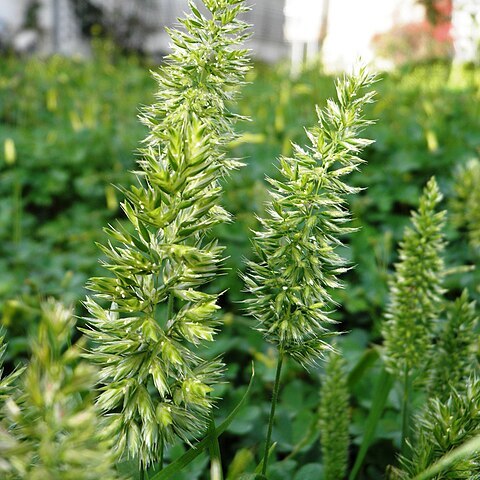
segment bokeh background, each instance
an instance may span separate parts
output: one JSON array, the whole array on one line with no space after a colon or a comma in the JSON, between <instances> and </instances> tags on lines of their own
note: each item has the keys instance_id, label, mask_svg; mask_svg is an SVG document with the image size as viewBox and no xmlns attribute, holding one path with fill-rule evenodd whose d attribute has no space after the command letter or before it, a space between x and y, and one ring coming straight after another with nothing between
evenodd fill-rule
<instances>
[{"instance_id":1,"label":"bokeh background","mask_svg":"<svg viewBox=\"0 0 480 480\"><path fill-rule=\"evenodd\" d=\"M242 412L226 434L225 458L232 463L235 453L243 452L243 463L253 462L251 446L259 445L264 432L256 427L267 422L269 392L274 373L275 354L251 328L254 322L244 316L241 301L245 296L238 274L250 252L250 231L257 226L256 214L262 214L267 196L264 176L276 176L276 157L292 153L291 142L306 143L304 128L315 123L315 108L334 94L334 77L352 67L360 58L382 72L376 102L366 114L377 121L365 134L376 141L364 154L369 164L352 178L352 184L366 188L351 205L359 232L352 236L344 253L356 267L345 276L346 288L337 295L339 328L347 333L340 343L350 367L356 364L368 345L379 340L379 327L386 298L388 275L395 260L397 244L426 180L435 174L445 195L444 206L453 209L448 228L450 265L478 265L479 248L469 243L456 188L460 169L480 155L480 3L476 0L258 0L245 19L254 25L249 45L255 63L236 109L252 120L238 125L239 138L231 142L229 155L243 159L246 166L225 180L224 204L236 221L213 232L227 248L229 270L210 287L226 291L222 298L225 325L210 355L224 354L230 386L223 387L219 415L225 414L244 392L251 360L255 359L259 380L254 389L252 406ZM147 133L136 117L142 106L152 103L156 86L149 72L159 66L170 48L164 26L173 26L188 4L181 0L0 0L0 317L9 338L8 359L12 364L29 355L29 340L38 319L38 299L52 296L75 306L81 322L86 279L100 272L100 252L94 243L104 241L102 228L115 219L124 220L118 203L123 199L114 185L127 186L134 181L136 149ZM306 472L319 472L316 418L318 399L318 370L308 374L294 365L288 366L274 439L281 461L272 466L272 478L308 479ZM377 433L363 473L365 479L381 478L387 464L393 462L400 435L398 393L393 392ZM366 379L352 380L352 458L362 438L363 426L371 404L371 390L378 373L374 368ZM449 288L455 293L466 287L478 297L479 275L471 269L466 273L449 276ZM185 479L201 478L202 458L185 473Z\"/></svg>"}]
</instances>

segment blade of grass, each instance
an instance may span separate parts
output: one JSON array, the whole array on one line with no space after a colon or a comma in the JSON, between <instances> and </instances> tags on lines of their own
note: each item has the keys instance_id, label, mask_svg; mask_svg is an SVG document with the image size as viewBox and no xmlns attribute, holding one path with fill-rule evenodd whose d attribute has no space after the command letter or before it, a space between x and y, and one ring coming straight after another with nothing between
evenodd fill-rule
<instances>
[{"instance_id":1,"label":"blade of grass","mask_svg":"<svg viewBox=\"0 0 480 480\"><path fill-rule=\"evenodd\" d=\"M348 385L350 391L355 384L356 384L371 367L375 364L379 357L379 351L375 348L370 348L364 352L357 363L350 372L348 376Z\"/></svg>"},{"instance_id":2,"label":"blade of grass","mask_svg":"<svg viewBox=\"0 0 480 480\"><path fill-rule=\"evenodd\" d=\"M178 473L202 453L211 443L211 432L206 437L192 448L186 452L179 458L167 466L161 471L152 477L151 480L166 480L171 478ZM250 393L254 378L254 369L252 364L252 374L246 391L242 398L225 420L214 430L214 437L217 438L227 429L245 403Z\"/></svg>"},{"instance_id":3,"label":"blade of grass","mask_svg":"<svg viewBox=\"0 0 480 480\"><path fill-rule=\"evenodd\" d=\"M349 477L349 480L355 480L362 466L369 447L374 437L377 426L384 409L385 404L394 382L393 376L387 372L383 367L376 384L372 407L369 413L365 427L365 431L360 449L357 456L352 470Z\"/></svg>"},{"instance_id":4,"label":"blade of grass","mask_svg":"<svg viewBox=\"0 0 480 480\"><path fill-rule=\"evenodd\" d=\"M265 459L266 458L262 458L262 459L255 469L254 473L256 474L254 478L256 479L254 480L262 480L268 478L260 473L263 471L263 466ZM275 450L277 443L275 442L270 445L270 446L267 457L267 461Z\"/></svg>"}]
</instances>

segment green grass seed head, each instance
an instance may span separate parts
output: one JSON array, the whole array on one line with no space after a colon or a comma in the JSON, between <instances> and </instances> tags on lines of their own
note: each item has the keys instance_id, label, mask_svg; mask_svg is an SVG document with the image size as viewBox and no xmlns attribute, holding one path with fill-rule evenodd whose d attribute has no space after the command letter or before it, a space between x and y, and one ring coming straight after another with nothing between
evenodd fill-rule
<instances>
[{"instance_id":1,"label":"green grass seed head","mask_svg":"<svg viewBox=\"0 0 480 480\"><path fill-rule=\"evenodd\" d=\"M150 130L140 151L137 186L122 190L125 196L122 206L132 228L116 225L106 229L111 241L101 247L107 259L104 265L111 275L90 280L89 288L95 293L84 302L90 314L86 333L96 343L89 356L101 369L101 392L96 403L110 420L118 456L137 458L144 467L157 461L164 444L180 439L188 442L205 430L213 403L212 388L221 378L223 367L219 360L206 361L199 356L198 345L212 341L218 328L218 294L205 292L203 286L215 278L221 265L223 248L207 238L207 232L217 224L228 221L230 216L220 205L220 178L240 164L225 157L225 145L235 137L233 126L238 117L229 108L248 68L246 51L237 47L245 37L247 25L238 19L238 14L247 10L241 0L205 1L208 13L204 15L190 2L191 13L181 20L182 30L169 30L173 51L162 68L154 74L158 87L155 104L143 110L141 120Z\"/></svg>"},{"instance_id":2,"label":"green grass seed head","mask_svg":"<svg viewBox=\"0 0 480 480\"><path fill-rule=\"evenodd\" d=\"M430 399L417 417L414 423L416 427L415 438L413 442L412 459L401 458L404 475L398 478L412 478L432 465L444 455L474 437L480 435L480 382L477 375L473 375L466 380L463 392L452 391L443 401L434 396ZM480 456L476 450L453 463L436 478L448 480L469 480L478 479Z\"/></svg>"},{"instance_id":3,"label":"green grass seed head","mask_svg":"<svg viewBox=\"0 0 480 480\"><path fill-rule=\"evenodd\" d=\"M14 385L16 380L23 372L25 368L18 368L14 371L8 375L3 375L3 364L7 348L7 344L5 340L5 331L2 329L0 329L0 404L2 404L11 396L14 391L15 386ZM2 412L0 409L0 419L2 419Z\"/></svg>"},{"instance_id":4,"label":"green grass seed head","mask_svg":"<svg viewBox=\"0 0 480 480\"><path fill-rule=\"evenodd\" d=\"M446 211L437 212L437 206L443 198L433 177L427 184L421 197L418 211L412 213L411 221L412 225L405 230L404 237L400 245L399 260L395 266L395 271L390 280L390 295L382 330L384 341L383 350L387 368L398 376L404 375L405 371L411 373L416 370L430 358L433 337L443 305L443 282L445 275L443 255L445 244L444 228Z\"/></svg>"},{"instance_id":5,"label":"green grass seed head","mask_svg":"<svg viewBox=\"0 0 480 480\"><path fill-rule=\"evenodd\" d=\"M466 230L468 240L471 246L479 251L480 247L480 160L475 158L470 160L467 164L458 168L455 174L454 193L450 204L452 212L452 218L457 227L461 228Z\"/></svg>"},{"instance_id":6,"label":"green grass seed head","mask_svg":"<svg viewBox=\"0 0 480 480\"><path fill-rule=\"evenodd\" d=\"M257 259L247 262L247 273L243 276L247 290L252 296L246 301L247 311L258 320L258 328L268 341L304 365L314 364L329 347L327 340L333 334L329 328L335 323L330 314L333 304L331 289L343 288L339 276L348 269L346 261L338 254L337 247L342 246L342 237L355 230L347 223L351 219L346 197L359 191L344 181L344 176L358 169L363 162L359 154L371 141L360 137L359 133L371 122L363 117L363 107L373 100L374 92L360 93L374 82L374 77L362 69L357 74L345 77L336 83L338 101L329 100L324 110L317 109L318 125L307 132L310 144L306 149L294 144L294 156L280 158L280 179L268 178L271 197L266 218L259 218L260 228L254 234L253 245Z\"/></svg>"},{"instance_id":7,"label":"green grass seed head","mask_svg":"<svg viewBox=\"0 0 480 480\"><path fill-rule=\"evenodd\" d=\"M347 380L346 362L338 351L330 351L326 357L325 370L322 376L319 412L319 423L320 439L324 472L324 480L337 480L346 476L348 461L350 415L349 396Z\"/></svg>"},{"instance_id":8,"label":"green grass seed head","mask_svg":"<svg viewBox=\"0 0 480 480\"><path fill-rule=\"evenodd\" d=\"M442 322L431 364L428 385L428 397L437 396L442 402L448 398L452 390L462 393L469 383L469 378L473 372L478 372L479 368L478 357L477 335L478 319L475 302L470 301L468 293L465 289L455 301L446 303L446 319Z\"/></svg>"},{"instance_id":9,"label":"green grass seed head","mask_svg":"<svg viewBox=\"0 0 480 480\"><path fill-rule=\"evenodd\" d=\"M114 480L119 478L113 466L113 458L111 454L111 440L103 438L103 424L94 405L91 392L96 381L96 370L79 357L84 345L70 344L75 322L72 310L50 299L42 305L42 316L39 324L37 337L33 339L32 357L27 367L17 380L15 391L11 391L4 404L1 397L0 438L2 457L0 464L1 478L7 480L57 479L68 480L95 480L99 479Z\"/></svg>"}]
</instances>

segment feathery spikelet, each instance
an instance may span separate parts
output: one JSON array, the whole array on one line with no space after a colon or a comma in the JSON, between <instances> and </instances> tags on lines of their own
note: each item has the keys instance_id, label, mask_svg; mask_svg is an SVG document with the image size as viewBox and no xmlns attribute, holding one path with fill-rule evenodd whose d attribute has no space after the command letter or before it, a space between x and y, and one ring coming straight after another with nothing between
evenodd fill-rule
<instances>
[{"instance_id":1,"label":"feathery spikelet","mask_svg":"<svg viewBox=\"0 0 480 480\"><path fill-rule=\"evenodd\" d=\"M388 370L399 376L418 368L428 359L435 325L443 305L443 282L445 271L442 255L445 245L443 230L446 211L436 212L436 206L443 198L433 177L427 184L421 198L418 212L412 212L412 226L406 229L399 253L400 260L395 266L395 272L390 281L390 296L386 316L382 331L384 339L384 356Z\"/></svg>"},{"instance_id":2,"label":"feathery spikelet","mask_svg":"<svg viewBox=\"0 0 480 480\"><path fill-rule=\"evenodd\" d=\"M432 360L431 373L429 384L429 397L436 396L443 402L447 399L452 389L462 393L469 377L473 374L479 374L477 343L477 332L478 319L475 309L475 302L469 302L467 290L447 308L447 318L439 337Z\"/></svg>"},{"instance_id":3,"label":"feathery spikelet","mask_svg":"<svg viewBox=\"0 0 480 480\"><path fill-rule=\"evenodd\" d=\"M325 350L330 348L326 340L332 334L329 329L333 321L329 315L333 304L329 290L343 286L337 277L346 270L346 261L335 251L342 243L340 237L355 230L346 225L350 218L346 197L359 191L342 181L344 176L356 170L364 162L358 155L371 141L357 136L370 122L362 117L362 108L373 100L374 92L359 97L360 91L373 83L374 77L362 69L357 75L347 76L336 84L338 101L329 100L325 110L317 109L318 125L307 133L312 146L304 149L294 144L294 158L281 158L279 170L283 180L268 179L271 189L271 202L268 209L268 217L259 219L262 229L254 233L253 247L258 259L247 263L247 272L243 277L251 298L246 301L247 311L258 320L260 330L268 341L276 345L284 353L288 354L305 366L316 362Z\"/></svg>"},{"instance_id":4,"label":"feathery spikelet","mask_svg":"<svg viewBox=\"0 0 480 480\"><path fill-rule=\"evenodd\" d=\"M480 249L480 161L477 159L472 159L466 165L459 168L455 176L454 192L454 196L451 203L452 217L455 224L459 227L465 228L467 233L468 239L472 247Z\"/></svg>"},{"instance_id":5,"label":"feathery spikelet","mask_svg":"<svg viewBox=\"0 0 480 480\"><path fill-rule=\"evenodd\" d=\"M324 474L324 480L338 480L345 477L347 469L349 442L349 431L350 415L346 365L345 361L339 353L330 351L326 359L325 372L322 378L322 385L320 397L319 418L319 424Z\"/></svg>"},{"instance_id":6,"label":"feathery spikelet","mask_svg":"<svg viewBox=\"0 0 480 480\"><path fill-rule=\"evenodd\" d=\"M3 365L5 354L7 348L7 344L5 342L5 336L4 331L0 328L0 402L4 402L12 393L14 388L14 384L19 376L21 376L25 368L18 368L8 375L6 376L3 375ZM2 412L0 409L0 419L2 419Z\"/></svg>"},{"instance_id":7,"label":"feathery spikelet","mask_svg":"<svg viewBox=\"0 0 480 480\"><path fill-rule=\"evenodd\" d=\"M5 476L12 474L13 471L13 467L9 461L8 454L18 448L18 444L16 440L8 431L8 424L5 417L6 414L4 406L8 398L13 394L15 387L15 383L19 377L23 374L25 368L19 368L5 377L3 374L3 364L7 345L5 342L5 335L3 330L0 330L0 473Z\"/></svg>"},{"instance_id":8,"label":"feathery spikelet","mask_svg":"<svg viewBox=\"0 0 480 480\"><path fill-rule=\"evenodd\" d=\"M93 405L92 391L96 380L96 371L84 361L79 361L81 348L77 345L69 347L74 321L72 311L50 300L42 306L42 317L39 327L38 338L34 340L32 358L20 380L18 387L1 406L3 417L0 426L0 448L2 452L0 465L1 479L8 480L114 480L118 478L113 466L109 443L100 439L101 422Z\"/></svg>"},{"instance_id":9,"label":"feathery spikelet","mask_svg":"<svg viewBox=\"0 0 480 480\"><path fill-rule=\"evenodd\" d=\"M444 403L435 397L430 400L417 418L415 424L417 428L415 441L412 449L413 455L411 460L401 459L403 466L403 472L397 472L397 478L406 480L412 478L429 467L445 454L464 443L471 438L480 434L480 380L475 376L468 379L466 387L462 393L453 390ZM434 478L438 480L472 480L480 478L480 451L458 461Z\"/></svg>"},{"instance_id":10,"label":"feathery spikelet","mask_svg":"<svg viewBox=\"0 0 480 480\"><path fill-rule=\"evenodd\" d=\"M221 361L204 361L195 353L200 342L212 341L217 329L218 294L205 293L203 286L214 278L221 264L223 248L206 239L206 232L213 226L229 220L229 214L218 204L221 191L219 178L240 164L225 158L224 147L234 137L233 125L237 117L229 110L226 103L233 99L248 67L246 51L236 48L245 37L246 24L237 19L238 14L246 10L242 0L204 0L208 13L204 15L190 2L191 13L181 21L186 31L170 30L173 52L159 72L154 74L158 84L157 102L145 110L142 119L150 131L140 152L139 185L123 190L126 199L121 205L134 231L119 226L106 229L111 239L102 249L108 259L104 265L114 276L91 279L89 287L95 294L84 302L90 314L87 335L96 343L88 358L100 366L102 389L97 404L110 418L109 435L114 436L118 455L138 458L144 467L158 459L160 446L178 438L187 442L204 430L213 401L209 393L221 375Z\"/></svg>"}]
</instances>

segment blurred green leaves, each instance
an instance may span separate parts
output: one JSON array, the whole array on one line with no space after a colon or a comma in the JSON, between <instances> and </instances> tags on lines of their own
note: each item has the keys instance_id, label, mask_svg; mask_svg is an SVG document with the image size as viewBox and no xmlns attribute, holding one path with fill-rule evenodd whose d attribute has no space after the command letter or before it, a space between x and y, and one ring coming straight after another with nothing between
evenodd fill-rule
<instances>
[{"instance_id":1,"label":"blurred green leaves","mask_svg":"<svg viewBox=\"0 0 480 480\"><path fill-rule=\"evenodd\" d=\"M0 65L0 297L3 323L8 325L7 365L29 353L28 333L35 331L37 320L30 306L32 296L54 294L72 302L82 297L85 279L98 274L98 251L93 242L105 240L100 228L116 218L122 219L112 184L131 185L135 159L134 150L146 131L135 117L139 106L152 103L153 82L145 67L148 61L119 55L108 46L96 49L93 58L87 61L57 57L45 59L1 58ZM368 162L353 182L369 189L349 201L360 231L349 239L349 261L359 266L346 274L347 288L334 295L342 307L335 315L350 333L339 339L355 383L351 381L353 454L362 441L365 422L372 403L372 389L382 376L377 364L357 365L367 344L379 338L379 321L387 293L386 278L396 257L396 246L426 180L434 174L448 200L454 190L452 172L480 154L480 78L476 69L459 71L461 82L451 78L448 64L414 65L386 74L378 85L378 101L366 115L379 120L365 135L377 141L365 151ZM266 420L268 395L274 374L272 352L263 346L260 334L252 332L238 302L245 297L236 271L243 268L242 257L250 257L249 230L257 227L256 215L263 215L267 198L263 175L279 178L272 160L281 154L291 155L290 142L305 143L303 126L315 123L314 103L321 105L334 94L332 78L313 67L292 83L286 79L286 66L271 67L259 64L249 75L249 82L237 112L254 120L239 127L240 138L230 145L233 154L248 164L225 182L224 207L235 215L235 223L215 227L212 232L226 248L228 270L210 287L216 291L229 289L219 301L226 310L225 326L212 357L226 350L228 385L219 385L219 393L224 399L217 414L225 419L244 393L251 358L256 358L258 379L251 393L254 412L238 417L243 435L234 434L235 424L224 433L226 464L241 447L257 456L262 434L256 426ZM279 415L296 426L284 431L272 456L271 479L294 479L301 467L316 470L321 455L313 437L297 435L318 408L318 370L309 376L293 365L285 370L285 388L280 400ZM394 444L398 439L398 393L393 389L386 400L385 412L373 437L360 478L382 479L385 464L394 462ZM478 253L469 248L462 231L474 226L463 223L458 231L448 223L447 236L452 247L447 254L447 264L466 265L478 262ZM448 277L446 287L455 294L480 283L478 270ZM469 168L458 169L456 193L459 198L469 190ZM293 444L297 450L293 458L283 459ZM457 210L466 220L475 218L470 212ZM254 461L244 469L253 472Z\"/></svg>"}]
</instances>

